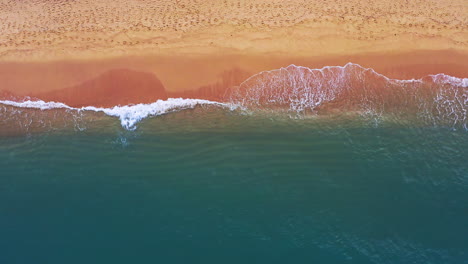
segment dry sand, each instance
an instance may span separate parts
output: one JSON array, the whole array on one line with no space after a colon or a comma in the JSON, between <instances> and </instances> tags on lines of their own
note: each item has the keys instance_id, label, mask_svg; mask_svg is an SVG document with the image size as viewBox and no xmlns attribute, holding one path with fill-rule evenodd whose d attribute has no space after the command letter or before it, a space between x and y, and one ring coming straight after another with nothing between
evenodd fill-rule
<instances>
[{"instance_id":1,"label":"dry sand","mask_svg":"<svg viewBox=\"0 0 468 264\"><path fill-rule=\"evenodd\" d=\"M237 84L249 74L293 64L315 67L330 65L342 65L350 61L372 68L393 78L416 78L440 72L460 77L468 77L468 4L467 0L393 1L386 0L358 1L278 0L274 1L258 0L252 1L174 0L104 0L100 1L82 0L71 1L61 0L0 0L0 76L1 90L7 90L19 95L39 95L63 89L75 90L97 79L110 70L119 69L151 73L161 81L168 92L179 92L214 87L221 89ZM135 93L144 92L124 85L120 89L133 89Z\"/></svg>"}]
</instances>

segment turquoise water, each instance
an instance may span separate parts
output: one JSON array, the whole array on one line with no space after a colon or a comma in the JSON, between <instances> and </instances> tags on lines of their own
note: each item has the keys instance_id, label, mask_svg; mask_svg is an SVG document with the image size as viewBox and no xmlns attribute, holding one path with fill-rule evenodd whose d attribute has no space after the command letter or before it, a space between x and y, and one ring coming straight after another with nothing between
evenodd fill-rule
<instances>
[{"instance_id":1,"label":"turquoise water","mask_svg":"<svg viewBox=\"0 0 468 264\"><path fill-rule=\"evenodd\" d=\"M289 118L261 115L246 115L223 110L211 111L195 109L144 120L134 132L121 129L118 119L106 118L91 122L86 129L61 129L0 138L0 263L468 263L468 135L465 130L390 120L378 121L361 118Z\"/></svg>"}]
</instances>

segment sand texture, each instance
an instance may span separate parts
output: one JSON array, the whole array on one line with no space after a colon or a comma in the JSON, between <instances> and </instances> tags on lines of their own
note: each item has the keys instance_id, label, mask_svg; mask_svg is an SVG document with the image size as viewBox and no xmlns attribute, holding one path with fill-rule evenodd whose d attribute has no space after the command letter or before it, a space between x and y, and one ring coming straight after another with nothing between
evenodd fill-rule
<instances>
[{"instance_id":1,"label":"sand texture","mask_svg":"<svg viewBox=\"0 0 468 264\"><path fill-rule=\"evenodd\" d=\"M113 57L117 55L154 54L211 54L215 52L244 53L270 53L314 56L321 55L337 55L397 50L401 51L427 49L455 49L468 52L468 2L464 0L439 0L409 1L405 0L351 1L339 1L297 0L285 1L181 0L177 1L169 0L110 0L96 1L36 0L14 1L2 0L0 6L0 59L4 61L51 60L73 58Z\"/></svg>"}]
</instances>

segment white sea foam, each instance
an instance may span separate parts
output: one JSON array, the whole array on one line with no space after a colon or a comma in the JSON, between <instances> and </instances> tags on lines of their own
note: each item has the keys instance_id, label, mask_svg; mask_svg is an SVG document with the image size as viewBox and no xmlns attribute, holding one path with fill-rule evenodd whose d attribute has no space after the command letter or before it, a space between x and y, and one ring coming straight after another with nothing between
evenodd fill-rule
<instances>
[{"instance_id":1,"label":"white sea foam","mask_svg":"<svg viewBox=\"0 0 468 264\"><path fill-rule=\"evenodd\" d=\"M343 66L328 66L318 69L292 65L282 68L268 71L264 71L252 76L239 85L231 94L230 101L249 108L274 110L279 109L304 113L308 111L325 110L338 110L342 106L347 109L372 113L376 115L389 114L414 113L419 117L427 120L466 128L468 119L468 78L458 78L443 74L431 75L418 79L392 79L376 72L371 68L365 68L357 64L349 63ZM336 102L333 104L324 105L331 102Z\"/></svg>"},{"instance_id":2,"label":"white sea foam","mask_svg":"<svg viewBox=\"0 0 468 264\"><path fill-rule=\"evenodd\" d=\"M289 105L290 110L300 112L309 109L313 109L324 103L335 100L341 94L346 91L357 87L351 87L357 79L361 83L367 79L366 75L370 75L376 78L385 80L388 84L422 82L422 80L403 80L391 79L383 75L376 72L370 68L365 68L357 64L348 63L343 66L327 66L320 69L314 69L292 64L283 68L266 71L261 72L250 77L239 85L239 89L235 89L231 95L231 101L239 104L256 106L260 104L263 107L269 105L277 106L280 105Z\"/></svg>"},{"instance_id":3,"label":"white sea foam","mask_svg":"<svg viewBox=\"0 0 468 264\"><path fill-rule=\"evenodd\" d=\"M322 68L310 68L302 66L298 66L294 64L284 67L277 69L263 71L253 75L244 81L243 84L254 78L266 73L274 73L283 70L288 70L288 68L292 68L305 70L311 72L319 72L323 74L329 70L340 70L338 75L343 75L346 69L350 69L354 67L358 68L363 72L367 71L372 73L390 82L397 83L422 83L424 78L416 79L396 79L390 78L384 75L377 72L371 68L366 68L358 64L349 62L343 66L326 66ZM429 75L435 83L444 83L465 88L468 87L468 78L459 78L441 73L433 75ZM343 76L336 76L341 77Z\"/></svg>"},{"instance_id":4,"label":"white sea foam","mask_svg":"<svg viewBox=\"0 0 468 264\"><path fill-rule=\"evenodd\" d=\"M43 110L54 109L64 109L62 108L69 109L75 109L71 107L62 103L56 102L47 102L40 100L34 101L30 100L19 102L8 100L0 100L0 104L7 105L22 108L30 108Z\"/></svg>"},{"instance_id":5,"label":"white sea foam","mask_svg":"<svg viewBox=\"0 0 468 264\"><path fill-rule=\"evenodd\" d=\"M81 108L81 110L100 111L110 116L114 116L119 118L123 127L131 130L135 128L136 123L147 117L160 115L179 110L190 109L198 105L211 105L226 106L228 105L217 102L199 99L171 98L167 100L159 100L150 104L142 104L122 106L116 106L112 108L99 108L90 106Z\"/></svg>"},{"instance_id":6,"label":"white sea foam","mask_svg":"<svg viewBox=\"0 0 468 264\"><path fill-rule=\"evenodd\" d=\"M136 128L136 124L143 119L152 116L156 116L180 110L193 108L198 105L215 105L225 107L230 107L229 105L217 102L199 99L171 98L167 100L159 100L150 104L141 104L121 106L117 106L110 108L103 108L90 106L79 108L74 108L62 103L54 102L46 102L41 100L35 101L28 100L22 102L18 102L7 100L0 100L0 104L12 106L20 108L28 108L44 110L53 109L67 109L79 111L87 111L102 112L107 115L117 117L120 119L122 127L129 130L133 130Z\"/></svg>"},{"instance_id":7,"label":"white sea foam","mask_svg":"<svg viewBox=\"0 0 468 264\"><path fill-rule=\"evenodd\" d=\"M439 83L444 83L465 88L467 88L468 86L468 78L459 78L443 74L439 73L441 74L431 75L431 76L434 82Z\"/></svg>"},{"instance_id":8,"label":"white sea foam","mask_svg":"<svg viewBox=\"0 0 468 264\"><path fill-rule=\"evenodd\" d=\"M336 99L343 90L356 89L356 87L349 87L352 80L357 81L361 84L366 81L368 74L384 81L393 86L396 93L399 88L405 89L406 85L414 84L416 88L421 84L432 81L437 84L449 84L453 89L442 89L434 99L437 104L437 111L441 109L453 117L455 113L463 113L462 121L466 123L466 113L468 78L458 78L443 74L430 75L420 79L410 79L406 80L392 79L376 72L371 68L365 68L355 63L348 63L343 66L327 66L320 69L315 69L293 65L283 68L261 72L252 76L240 84L239 89L234 89L228 104L200 99L191 99L173 98L166 100L159 100L153 103L122 106L117 106L110 108L103 108L92 106L75 108L59 102L45 102L40 100L34 101L30 100L19 102L8 100L0 101L0 104L23 108L30 108L43 110L52 109L67 109L75 111L89 111L102 112L110 116L118 117L123 127L130 130L135 129L138 122L147 117L160 115L174 111L193 108L198 105L216 105L230 108L256 106L264 107L270 104L275 105L289 105L291 110L300 112L306 109L313 109L322 104ZM384 102L379 101L381 96L370 97L373 92L366 90L360 93L352 93L352 95L361 96L357 99L368 104L377 105ZM412 87L403 91L414 93L418 90ZM454 88L462 88L461 92ZM457 115L455 120L461 120ZM414 98L420 98L415 94ZM457 109L453 109L456 105Z\"/></svg>"}]
</instances>

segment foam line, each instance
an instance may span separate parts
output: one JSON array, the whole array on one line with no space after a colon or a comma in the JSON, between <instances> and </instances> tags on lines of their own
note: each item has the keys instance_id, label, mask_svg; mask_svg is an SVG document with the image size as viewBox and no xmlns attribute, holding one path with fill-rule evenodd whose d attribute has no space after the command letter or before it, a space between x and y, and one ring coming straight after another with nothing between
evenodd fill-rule
<instances>
[{"instance_id":1,"label":"foam line","mask_svg":"<svg viewBox=\"0 0 468 264\"><path fill-rule=\"evenodd\" d=\"M225 107L230 107L226 104L212 101L197 99L171 98L167 100L159 100L150 104L141 104L121 106L117 106L110 108L103 108L90 106L79 108L75 108L59 102L46 102L41 100L35 101L28 100L21 102L17 102L9 100L0 100L0 104L12 106L20 108L27 108L44 110L57 109L67 109L79 111L87 111L102 112L107 115L117 117L120 119L122 127L129 130L134 130L138 122L147 117L160 115L179 110L187 109L191 109L198 105L213 105Z\"/></svg>"},{"instance_id":2,"label":"foam line","mask_svg":"<svg viewBox=\"0 0 468 264\"><path fill-rule=\"evenodd\" d=\"M423 82L425 78L415 79L393 79L386 76L377 72L371 68L366 68L358 64L349 62L343 66L327 66L320 68L312 68L301 66L297 66L294 64L289 65L289 66L271 70L263 71L255 74L247 79L243 83L249 82L249 80L266 73L272 73L293 68L306 70L312 72L321 72L323 73L328 70L341 70L341 71L355 67L359 69L364 72L369 71L377 76L385 79L390 82L403 83L410 83L414 82L421 83ZM461 87L466 88L468 87L468 78L459 78L448 75L441 73L433 75L428 75L435 83L448 84Z\"/></svg>"},{"instance_id":3,"label":"foam line","mask_svg":"<svg viewBox=\"0 0 468 264\"><path fill-rule=\"evenodd\" d=\"M229 104L200 99L193 99L171 98L167 100L159 100L153 103L119 106L104 108L89 106L78 108L71 107L61 102L45 102L40 100L34 101L30 100L19 102L8 100L0 100L0 104L23 108L30 108L43 110L52 109L67 109L79 111L89 111L102 112L110 116L118 117L123 127L130 130L135 129L138 122L147 117L160 115L179 110L190 109L198 105L214 105L231 108L235 108L235 105L246 107L253 104L262 106L260 101L264 100L268 104L289 104L291 110L299 111L310 108L314 108L324 103L335 100L342 90L347 89L351 77L358 73L357 78L367 78L365 73L370 73L370 75L393 85L406 84L415 84L413 89L400 90L401 97L410 98L407 94L412 93L415 97L419 96L417 87L421 84L432 83L443 85L450 85L451 89L444 87L436 91L435 97L431 99L437 103L437 111L449 113L450 118L466 122L468 85L468 78L458 78L443 74L430 75L419 79L402 80L389 78L376 72L371 68L365 68L355 63L348 63L343 66L327 66L320 69L315 69L293 65L283 68L260 72L250 77L238 86L245 89L235 89L229 100ZM358 97L358 102L381 99L378 93L374 98L370 97L376 91L364 90L357 94L351 93ZM283 74L286 79L276 79L275 73ZM387 90L388 94L393 93L398 93L398 87L392 90ZM306 76L301 72L310 73L310 76ZM284 88L283 81L289 88ZM261 78L266 75L266 79Z\"/></svg>"}]
</instances>

